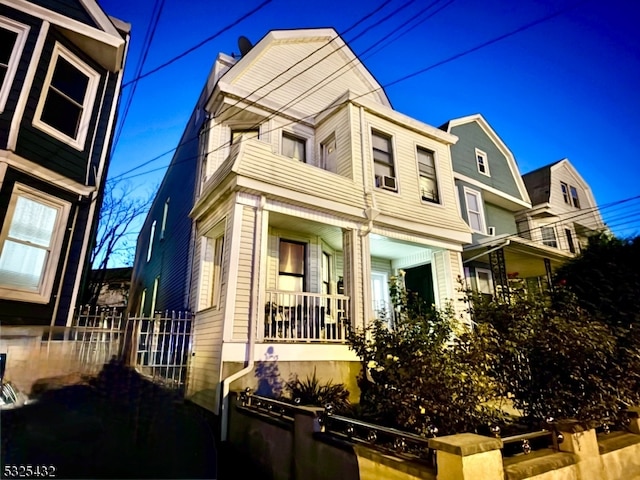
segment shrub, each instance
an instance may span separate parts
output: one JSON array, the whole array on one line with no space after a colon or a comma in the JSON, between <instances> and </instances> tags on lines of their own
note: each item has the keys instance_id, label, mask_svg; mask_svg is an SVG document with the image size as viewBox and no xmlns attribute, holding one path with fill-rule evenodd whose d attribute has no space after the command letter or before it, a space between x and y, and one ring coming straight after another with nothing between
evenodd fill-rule
<instances>
[{"instance_id":1,"label":"shrub","mask_svg":"<svg viewBox=\"0 0 640 480\"><path fill-rule=\"evenodd\" d=\"M290 398L296 403L302 405L319 406L324 407L328 404L332 405L336 413L346 412L350 408L349 399L349 391L345 388L344 384L335 384L330 381L323 383L317 378L315 367L313 375L302 380L301 381L297 375L293 375L289 381L285 384L285 390Z\"/></svg>"}]
</instances>

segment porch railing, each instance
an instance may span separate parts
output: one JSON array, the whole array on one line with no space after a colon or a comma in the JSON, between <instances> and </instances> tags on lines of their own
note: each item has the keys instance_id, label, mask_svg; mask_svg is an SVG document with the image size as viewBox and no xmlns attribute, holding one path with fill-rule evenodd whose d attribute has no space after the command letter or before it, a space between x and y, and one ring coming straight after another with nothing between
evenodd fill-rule
<instances>
[{"instance_id":1,"label":"porch railing","mask_svg":"<svg viewBox=\"0 0 640 480\"><path fill-rule=\"evenodd\" d=\"M345 343L350 329L349 313L350 309L350 300L348 296L335 294L318 294L314 293L278 291L266 291L266 299L264 321L264 340L283 340L295 342L320 342Z\"/></svg>"}]
</instances>

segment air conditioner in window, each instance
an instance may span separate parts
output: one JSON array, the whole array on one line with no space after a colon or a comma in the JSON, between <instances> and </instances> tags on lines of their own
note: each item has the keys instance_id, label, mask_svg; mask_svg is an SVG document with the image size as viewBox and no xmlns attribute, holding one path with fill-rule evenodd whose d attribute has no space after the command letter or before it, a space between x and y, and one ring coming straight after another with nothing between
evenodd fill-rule
<instances>
[{"instance_id":1,"label":"air conditioner in window","mask_svg":"<svg viewBox=\"0 0 640 480\"><path fill-rule=\"evenodd\" d=\"M397 191L397 183L395 177L387 176L376 176L376 187L381 188L388 190Z\"/></svg>"},{"instance_id":2,"label":"air conditioner in window","mask_svg":"<svg viewBox=\"0 0 640 480\"><path fill-rule=\"evenodd\" d=\"M496 230L494 226L489 226L487 230L488 230L488 235L491 236L495 236L496 232Z\"/></svg>"}]
</instances>

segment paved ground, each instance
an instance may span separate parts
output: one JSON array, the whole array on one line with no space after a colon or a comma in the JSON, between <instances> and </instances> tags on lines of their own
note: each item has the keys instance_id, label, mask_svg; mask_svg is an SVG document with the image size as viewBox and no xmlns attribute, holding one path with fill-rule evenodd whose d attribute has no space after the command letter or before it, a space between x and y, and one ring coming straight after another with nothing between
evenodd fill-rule
<instances>
[{"instance_id":1,"label":"paved ground","mask_svg":"<svg viewBox=\"0 0 640 480\"><path fill-rule=\"evenodd\" d=\"M121 367L111 366L111 370L103 371L98 380L90 385L76 385L45 392L37 403L14 410L6 410L1 412L2 444L2 478L11 478L3 475L7 465L54 465L57 478L130 478L134 479L153 478L208 479L225 478L217 475L218 465L213 431L196 407L176 400L156 386L142 380L136 374Z\"/></svg>"}]
</instances>

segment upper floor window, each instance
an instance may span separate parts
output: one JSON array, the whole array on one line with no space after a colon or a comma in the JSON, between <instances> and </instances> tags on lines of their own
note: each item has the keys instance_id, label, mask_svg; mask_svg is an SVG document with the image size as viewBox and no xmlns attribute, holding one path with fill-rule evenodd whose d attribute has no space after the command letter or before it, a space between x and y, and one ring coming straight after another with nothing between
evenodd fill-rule
<instances>
[{"instance_id":1,"label":"upper floor window","mask_svg":"<svg viewBox=\"0 0 640 480\"><path fill-rule=\"evenodd\" d=\"M561 188L563 199L565 203L571 205L571 200L569 194L569 188L567 184L563 182L561 182Z\"/></svg>"},{"instance_id":2,"label":"upper floor window","mask_svg":"<svg viewBox=\"0 0 640 480\"><path fill-rule=\"evenodd\" d=\"M234 144L245 139L259 138L259 128L247 128L243 129L231 129L231 143Z\"/></svg>"},{"instance_id":3,"label":"upper floor window","mask_svg":"<svg viewBox=\"0 0 640 480\"><path fill-rule=\"evenodd\" d=\"M476 159L478 171L483 175L490 176L487 154L479 149L475 149Z\"/></svg>"},{"instance_id":4,"label":"upper floor window","mask_svg":"<svg viewBox=\"0 0 640 480\"><path fill-rule=\"evenodd\" d=\"M332 134L320 144L320 154L319 167L331 172L336 173L337 171L337 158L336 141L335 136L336 135Z\"/></svg>"},{"instance_id":5,"label":"upper floor window","mask_svg":"<svg viewBox=\"0 0 640 480\"><path fill-rule=\"evenodd\" d=\"M434 153L418 146L417 153L419 174L420 190L422 200L437 203L439 203L438 186L435 166Z\"/></svg>"},{"instance_id":6,"label":"upper floor window","mask_svg":"<svg viewBox=\"0 0 640 480\"><path fill-rule=\"evenodd\" d=\"M165 234L168 215L169 209L170 198L167 198L164 205L162 221L161 226L160 240L162 240L165 238Z\"/></svg>"},{"instance_id":7,"label":"upper floor window","mask_svg":"<svg viewBox=\"0 0 640 480\"><path fill-rule=\"evenodd\" d=\"M376 187L396 191L397 185L391 137L382 133L372 130L371 134L372 144L372 150L374 166L375 181Z\"/></svg>"},{"instance_id":8,"label":"upper floor window","mask_svg":"<svg viewBox=\"0 0 640 480\"><path fill-rule=\"evenodd\" d=\"M4 110L6 102L26 39L29 27L13 20L4 17L0 17L0 113Z\"/></svg>"},{"instance_id":9,"label":"upper floor window","mask_svg":"<svg viewBox=\"0 0 640 480\"><path fill-rule=\"evenodd\" d=\"M484 220L484 216L482 206L482 200L479 192L469 189L465 187L464 190L467 215L469 226L475 231L481 233L485 233Z\"/></svg>"},{"instance_id":10,"label":"upper floor window","mask_svg":"<svg viewBox=\"0 0 640 480\"><path fill-rule=\"evenodd\" d=\"M10 199L0 237L0 297L14 300L41 303L49 302L65 230L70 204L58 198L47 195L30 187L16 183Z\"/></svg>"},{"instance_id":11,"label":"upper floor window","mask_svg":"<svg viewBox=\"0 0 640 480\"><path fill-rule=\"evenodd\" d=\"M153 245L155 235L156 225L156 221L154 220L151 226L149 240L147 254L147 262L149 262L151 258L152 255Z\"/></svg>"},{"instance_id":12,"label":"upper floor window","mask_svg":"<svg viewBox=\"0 0 640 480\"><path fill-rule=\"evenodd\" d=\"M580 208L580 203L577 190L575 187L571 186L570 188L570 192L572 201L574 207L579 208Z\"/></svg>"},{"instance_id":13,"label":"upper floor window","mask_svg":"<svg viewBox=\"0 0 640 480\"><path fill-rule=\"evenodd\" d=\"M34 125L44 131L79 150L83 149L90 122L92 106L94 102L99 81L99 74L82 62L67 49L59 44L55 45L33 121Z\"/></svg>"},{"instance_id":14,"label":"upper floor window","mask_svg":"<svg viewBox=\"0 0 640 480\"><path fill-rule=\"evenodd\" d=\"M306 141L304 138L298 137L294 135L287 132L282 132L282 155L293 158L302 162L306 162Z\"/></svg>"},{"instance_id":15,"label":"upper floor window","mask_svg":"<svg viewBox=\"0 0 640 480\"><path fill-rule=\"evenodd\" d=\"M555 230L553 226L541 226L542 243L547 246L558 248L558 244Z\"/></svg>"}]
</instances>

